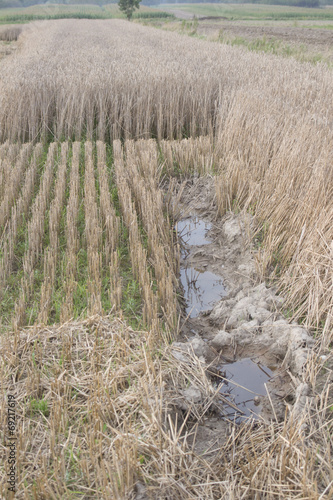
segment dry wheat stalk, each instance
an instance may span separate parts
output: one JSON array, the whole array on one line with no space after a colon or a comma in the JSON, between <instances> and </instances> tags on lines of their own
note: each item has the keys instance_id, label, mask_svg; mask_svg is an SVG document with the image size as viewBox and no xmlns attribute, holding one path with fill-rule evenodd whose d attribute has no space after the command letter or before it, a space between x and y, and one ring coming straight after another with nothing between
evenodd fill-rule
<instances>
[{"instance_id":1,"label":"dry wheat stalk","mask_svg":"<svg viewBox=\"0 0 333 500\"><path fill-rule=\"evenodd\" d=\"M15 163L17 156L20 150L18 144L9 144L8 141L3 146L2 152L3 156L0 160L0 201L2 202L3 198L6 193L5 188L7 183L10 178L13 169L12 164Z\"/></svg>"},{"instance_id":2,"label":"dry wheat stalk","mask_svg":"<svg viewBox=\"0 0 333 500\"><path fill-rule=\"evenodd\" d=\"M332 296L332 282L333 270L331 250L333 220L332 205L333 194L332 147L332 137L324 125L318 128L314 136L313 116L306 115L299 123L296 117L291 118L272 109L267 113L268 101L245 96L242 103L235 103L226 119L218 145L220 160L220 173L215 186L220 214L233 208L234 204L252 212L256 217L258 229L261 233L262 246L258 256L258 262L263 277L274 266L284 289L288 291L288 305L295 313L295 318L303 317L308 326L325 328L325 338L329 343L333 309Z\"/></svg>"},{"instance_id":3,"label":"dry wheat stalk","mask_svg":"<svg viewBox=\"0 0 333 500\"><path fill-rule=\"evenodd\" d=\"M113 147L114 153L114 161L117 187L119 199L125 224L128 228L129 234L130 252L132 264L132 270L136 279L140 282L141 292L144 303L143 308L143 318L146 324L156 331L158 324L158 301L152 289L152 278L148 268L147 259L147 253L142 244L135 205L132 201L131 191L125 173L123 154L123 150L120 141L114 141Z\"/></svg>"},{"instance_id":4,"label":"dry wheat stalk","mask_svg":"<svg viewBox=\"0 0 333 500\"><path fill-rule=\"evenodd\" d=\"M31 208L31 217L28 223L27 232L27 249L23 258L23 276L21 284L22 288L20 295L15 305L15 315L13 319L13 323L15 328L23 324L25 313L26 304L33 290L34 276L34 268L38 258L42 252L42 243L44 231L44 224L46 209L48 208L51 191L51 187L53 179L54 161L57 147L56 143L51 143L48 152L47 158L43 175L40 182L40 189Z\"/></svg>"},{"instance_id":5,"label":"dry wheat stalk","mask_svg":"<svg viewBox=\"0 0 333 500\"><path fill-rule=\"evenodd\" d=\"M37 144L34 149L30 165L25 174L21 194L11 210L11 215L6 225L1 237L1 243L0 247L2 251L2 255L0 259L0 281L3 287L5 287L6 281L11 271L14 257L14 250L17 239L17 233L23 222L27 216L34 190L36 180L38 165L43 152L43 148L41 144Z\"/></svg>"},{"instance_id":6,"label":"dry wheat stalk","mask_svg":"<svg viewBox=\"0 0 333 500\"><path fill-rule=\"evenodd\" d=\"M77 252L79 248L79 238L77 224L78 219L80 188L79 166L80 150L80 142L74 142L72 146L72 162L69 183L69 196L66 213L66 242L65 265L65 274L63 290L64 290L64 297L61 309L60 318L62 322L68 321L73 316L73 295L76 288L76 272Z\"/></svg>"},{"instance_id":7,"label":"dry wheat stalk","mask_svg":"<svg viewBox=\"0 0 333 500\"><path fill-rule=\"evenodd\" d=\"M159 302L164 314L164 319L170 328L175 329L177 325L177 301L175 292L178 282L175 270L175 261L173 260L175 248L171 235L170 224L164 217L164 208L162 192L158 185L160 171L155 141L140 141L136 143L128 139L125 143L126 157L126 172L142 222L148 237L148 251L154 268L158 291Z\"/></svg>"},{"instance_id":8,"label":"dry wheat stalk","mask_svg":"<svg viewBox=\"0 0 333 500\"><path fill-rule=\"evenodd\" d=\"M105 233L105 248L104 246L105 262L107 266L111 259L111 255L118 245L120 224L114 208L112 204L109 189L109 178L106 165L106 145L98 140L96 144L97 148L97 161L98 175L100 190L100 209L101 217Z\"/></svg>"},{"instance_id":9,"label":"dry wheat stalk","mask_svg":"<svg viewBox=\"0 0 333 500\"><path fill-rule=\"evenodd\" d=\"M165 165L169 175L173 175L175 170L175 166L177 166L177 171L183 175L192 175L196 173L200 175L211 173L217 160L216 156L214 153L214 142L212 136L204 136L206 137L190 138L177 141L170 141L162 140L160 143L161 151L165 160Z\"/></svg>"},{"instance_id":10,"label":"dry wheat stalk","mask_svg":"<svg viewBox=\"0 0 333 500\"><path fill-rule=\"evenodd\" d=\"M109 177L106 165L106 145L100 141L97 141L97 160L98 176L100 191L100 211L103 228L105 232L105 241L103 255L103 259L107 267L110 274L110 287L109 292L110 300L116 310L120 310L122 292L122 288L119 264L117 253L119 239L120 225L120 219L116 214L115 209L112 203L109 188Z\"/></svg>"},{"instance_id":11,"label":"dry wheat stalk","mask_svg":"<svg viewBox=\"0 0 333 500\"><path fill-rule=\"evenodd\" d=\"M66 142L61 144L61 151L60 164L58 168L54 192L54 197L50 205L49 218L49 246L44 252L44 280L41 289L41 294L39 308L38 322L46 324L48 320L52 297L55 283L58 252L58 238L60 219L63 207L66 185L68 147L68 143Z\"/></svg>"},{"instance_id":12,"label":"dry wheat stalk","mask_svg":"<svg viewBox=\"0 0 333 500\"><path fill-rule=\"evenodd\" d=\"M11 208L18 194L21 187L21 183L28 161L32 148L32 143L27 143L21 148L19 156L17 160L9 173L7 181L3 188L4 194L3 198L0 205L0 227L3 227L7 221L10 213Z\"/></svg>"},{"instance_id":13,"label":"dry wheat stalk","mask_svg":"<svg viewBox=\"0 0 333 500\"><path fill-rule=\"evenodd\" d=\"M9 141L6 141L0 145L0 172L1 170L1 163L2 161L7 155L9 144L10 144Z\"/></svg>"},{"instance_id":14,"label":"dry wheat stalk","mask_svg":"<svg viewBox=\"0 0 333 500\"><path fill-rule=\"evenodd\" d=\"M102 232L98 210L96 189L95 182L95 172L93 158L92 143L88 141L85 144L85 167L84 190L85 224L85 233L87 245L88 273L88 309L91 314L99 313L102 311L101 296L101 283L102 259L100 251L102 244Z\"/></svg>"},{"instance_id":15,"label":"dry wheat stalk","mask_svg":"<svg viewBox=\"0 0 333 500\"><path fill-rule=\"evenodd\" d=\"M120 274L120 265L117 251L115 251L111 254L110 265L109 263L110 282L109 297L112 305L116 311L121 309L122 289L122 280Z\"/></svg>"},{"instance_id":16,"label":"dry wheat stalk","mask_svg":"<svg viewBox=\"0 0 333 500\"><path fill-rule=\"evenodd\" d=\"M319 65L315 67L291 60L250 52L238 48L191 39L175 33L156 31L137 25L128 25L120 20L102 21L65 20L36 24L35 30L25 30L22 36L22 49L15 59L8 58L3 62L0 83L1 104L0 108L1 140L8 138L33 139L40 134L45 136L50 130L58 136L81 138L84 133L91 139L96 128L99 139L136 138L148 138L152 136L169 139L214 134L219 127L224 127L230 110L248 97L255 99L259 96L267 103L267 116L284 114L288 120L300 123L304 115L311 118L313 131L323 128L329 129L332 105L328 97L332 84L332 76L328 68ZM61 40L55 50L54 39ZM89 39L85 34L91 29Z\"/></svg>"}]
</instances>

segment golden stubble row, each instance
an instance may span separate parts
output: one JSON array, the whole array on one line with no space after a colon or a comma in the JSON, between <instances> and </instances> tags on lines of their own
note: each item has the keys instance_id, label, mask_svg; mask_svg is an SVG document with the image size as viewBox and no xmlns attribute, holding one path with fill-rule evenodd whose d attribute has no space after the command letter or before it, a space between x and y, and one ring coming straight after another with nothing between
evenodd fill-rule
<instances>
[{"instance_id":1,"label":"golden stubble row","mask_svg":"<svg viewBox=\"0 0 333 500\"><path fill-rule=\"evenodd\" d=\"M106 163L106 143L97 142L95 151L92 142L86 141L85 146L84 205L85 209L85 237L87 249L88 271L88 313L93 314L102 314L102 275L108 276L108 295L114 311L119 310L121 306L122 290L122 282L120 274L120 264L118 256L118 249L120 230L120 220L112 203L109 185L110 178ZM95 165L95 157L97 162L97 169ZM98 193L97 188L96 181L98 181Z\"/></svg>"},{"instance_id":2,"label":"golden stubble row","mask_svg":"<svg viewBox=\"0 0 333 500\"><path fill-rule=\"evenodd\" d=\"M88 310L90 314L94 314L101 313L102 309L101 298L101 287L102 257L101 253L102 245L102 231L99 211L97 203L95 172L93 157L93 145L88 140L85 144L85 165L84 188L85 231L86 244L87 248L88 272Z\"/></svg>"},{"instance_id":3,"label":"golden stubble row","mask_svg":"<svg viewBox=\"0 0 333 500\"><path fill-rule=\"evenodd\" d=\"M57 143L51 143L48 152L47 158L43 175L40 182L40 189L31 208L31 217L28 223L27 230L27 247L23 259L23 276L21 282L21 291L15 306L14 321L13 321L15 329L24 323L26 304L33 291L34 277L34 270L37 260L42 253L43 249L42 247L44 231L44 226L46 211L49 205L54 171L54 163L57 147Z\"/></svg>"},{"instance_id":4,"label":"golden stubble row","mask_svg":"<svg viewBox=\"0 0 333 500\"><path fill-rule=\"evenodd\" d=\"M65 230L66 240L65 263L63 293L63 299L61 308L60 319L62 323L69 320L73 315L73 298L77 285L77 253L79 249L80 241L77 224L78 220L80 197L80 174L79 170L80 154L80 142L74 142L72 146L72 157L69 184L69 197L67 205L66 218L66 228Z\"/></svg>"},{"instance_id":5,"label":"golden stubble row","mask_svg":"<svg viewBox=\"0 0 333 500\"><path fill-rule=\"evenodd\" d=\"M0 281L3 290L5 289L6 281L12 270L12 266L14 261L14 249L18 236L18 232L28 215L30 205L33 195L37 177L38 166L44 149L40 143L35 146L29 166L26 171L23 179L22 188L17 200L15 199L9 215L7 211L7 217L5 221L5 225L2 232L1 241L1 251L2 255L0 259ZM20 186L18 185L14 190L18 190Z\"/></svg>"},{"instance_id":6,"label":"golden stubble row","mask_svg":"<svg viewBox=\"0 0 333 500\"><path fill-rule=\"evenodd\" d=\"M59 251L59 232L60 220L64 204L67 176L68 143L66 142L61 145L60 163L58 167L54 191L54 196L50 206L49 217L49 245L44 252L44 279L42 284L39 308L38 323L42 323L46 324L48 320L55 285L57 262Z\"/></svg>"},{"instance_id":7,"label":"golden stubble row","mask_svg":"<svg viewBox=\"0 0 333 500\"><path fill-rule=\"evenodd\" d=\"M120 232L120 219L117 215L113 205L109 188L110 177L108 172L106 158L106 144L98 140L96 144L97 152L97 165L100 194L100 214L105 235L105 242L103 248L103 258L105 266L108 267L110 275L109 294L110 301L115 310L119 310L121 306L122 290L122 282L120 274L120 264L118 256L118 248Z\"/></svg>"},{"instance_id":8,"label":"golden stubble row","mask_svg":"<svg viewBox=\"0 0 333 500\"><path fill-rule=\"evenodd\" d=\"M3 203L3 198L6 192L6 185L8 180L11 176L12 169L12 165L19 154L19 144L12 144L7 141L0 146L0 202Z\"/></svg>"},{"instance_id":9,"label":"golden stubble row","mask_svg":"<svg viewBox=\"0 0 333 500\"><path fill-rule=\"evenodd\" d=\"M142 243L138 222L138 216L133 199L125 170L126 166L123 156L123 150L120 140L113 142L115 177L119 200L122 212L123 220L129 231L129 238L130 254L132 265L132 271L140 285L143 302L143 319L145 323L153 331L157 333L159 329L160 323L158 316L158 301L153 289L153 278L148 266L148 257L147 252Z\"/></svg>"},{"instance_id":10,"label":"golden stubble row","mask_svg":"<svg viewBox=\"0 0 333 500\"><path fill-rule=\"evenodd\" d=\"M176 257L177 247L170 221L166 216L162 190L159 185L161 173L161 166L158 156L157 143L152 140L135 142L129 139L125 142L126 162L126 173L139 216L148 238L148 254L153 267L158 289L157 292L164 319L171 329L175 329L177 325L177 315L178 309L175 291L178 285L177 274L178 270Z\"/></svg>"},{"instance_id":11,"label":"golden stubble row","mask_svg":"<svg viewBox=\"0 0 333 500\"><path fill-rule=\"evenodd\" d=\"M10 167L6 175L7 179L3 190L3 197L0 204L0 227L3 227L10 213L12 207L15 201L20 189L22 179L26 168L29 162L29 158L33 147L32 143L27 143L29 144L24 144L19 153L17 161L13 164L11 162L9 163Z\"/></svg>"},{"instance_id":12,"label":"golden stubble row","mask_svg":"<svg viewBox=\"0 0 333 500\"><path fill-rule=\"evenodd\" d=\"M85 308L84 302L76 302L78 286L85 289L88 314L102 314L102 299L110 302L114 312L121 309L122 287L119 252L120 220L113 205L111 194L112 175L107 163L106 144L101 142L96 145L89 141L85 143L75 142L70 147L68 142L52 143L49 147L45 164L42 168L44 149L39 142L34 148L30 143L15 151L17 160L7 181L18 194L17 200L5 196L6 208L11 200L13 206L4 213L4 225L1 236L0 272L1 284L0 293L7 303L13 293L15 306L12 312L4 305L5 317L18 327L31 322L26 313L27 307L32 305L31 314L36 322L46 324L50 321L50 313L60 314L61 322L67 321ZM21 171L24 158L25 173L17 177L17 185L14 187L14 175L18 167ZM5 159L6 152L14 159L14 149L6 146L2 151ZM33 149L30 162L28 164L27 153ZM84 225L79 228L80 210ZM14 252L20 251L24 250L22 258ZM60 238L66 244L60 247ZM64 225L64 235L59 232ZM66 191L69 198L66 204ZM42 170L39 180L37 174ZM11 272L14 279L9 279Z\"/></svg>"}]
</instances>

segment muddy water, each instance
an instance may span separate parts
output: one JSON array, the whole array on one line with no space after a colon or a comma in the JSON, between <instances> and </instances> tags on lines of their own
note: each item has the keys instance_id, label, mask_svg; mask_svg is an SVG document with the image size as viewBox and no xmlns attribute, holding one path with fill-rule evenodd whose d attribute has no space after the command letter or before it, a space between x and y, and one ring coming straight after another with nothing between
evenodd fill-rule
<instances>
[{"instance_id":1,"label":"muddy water","mask_svg":"<svg viewBox=\"0 0 333 500\"><path fill-rule=\"evenodd\" d=\"M208 245L212 242L209 236L209 232L212 228L212 224L194 215L177 223L178 234L182 243L180 279L183 287L186 304L186 314L192 320L190 324L194 325L200 313L213 308L214 304L227 294L222 277L203 268L191 266L191 253L201 247ZM233 363L220 365L220 376L224 382L221 393L225 401L226 412L225 416L237 422L249 417L257 418L261 408L260 402L262 397L267 395L265 384L273 377L273 369L259 364L248 358L243 358Z\"/></svg>"},{"instance_id":2,"label":"muddy water","mask_svg":"<svg viewBox=\"0 0 333 500\"><path fill-rule=\"evenodd\" d=\"M207 232L212 228L212 224L195 216L179 221L177 226L178 232L182 242L182 263L181 267L180 278L184 291L184 297L186 301L186 312L189 317L194 318L201 312L212 308L215 302L223 296L227 294L222 278L211 272L197 267L192 267L189 253L192 247L206 245L212 243L207 234Z\"/></svg>"},{"instance_id":3,"label":"muddy water","mask_svg":"<svg viewBox=\"0 0 333 500\"><path fill-rule=\"evenodd\" d=\"M201 312L212 308L217 299L226 294L222 279L212 272L199 270L192 267L188 267L181 270L180 276L181 282L185 292L184 296L186 301L186 313L192 318L196 317Z\"/></svg>"},{"instance_id":4,"label":"muddy water","mask_svg":"<svg viewBox=\"0 0 333 500\"><path fill-rule=\"evenodd\" d=\"M185 245L202 245L209 244L212 242L207 235L207 232L212 228L212 224L208 222L203 220L196 216L192 216L190 218L179 221L177 225L178 233L182 240Z\"/></svg>"},{"instance_id":5,"label":"muddy water","mask_svg":"<svg viewBox=\"0 0 333 500\"><path fill-rule=\"evenodd\" d=\"M221 394L236 407L238 411L230 407L227 411L227 417L240 421L245 418L252 416L257 418L261 408L260 402L262 397L267 395L265 384L274 376L274 371L275 367L267 367L255 362L249 358L245 358L233 363L224 365L220 367L220 373L224 384L221 390Z\"/></svg>"}]
</instances>

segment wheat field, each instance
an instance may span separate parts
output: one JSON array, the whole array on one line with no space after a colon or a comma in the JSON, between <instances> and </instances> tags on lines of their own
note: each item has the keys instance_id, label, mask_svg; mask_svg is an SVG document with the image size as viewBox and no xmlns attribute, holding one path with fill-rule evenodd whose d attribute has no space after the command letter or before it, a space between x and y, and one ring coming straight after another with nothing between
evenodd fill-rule
<instances>
[{"instance_id":1,"label":"wheat field","mask_svg":"<svg viewBox=\"0 0 333 500\"><path fill-rule=\"evenodd\" d=\"M318 359L323 353L330 360L333 338L333 142L332 72L323 65L312 65L213 43L120 20L62 20L30 23L19 35L16 52L0 61L0 237L1 399L14 392L17 400L17 498L212 499L330 499L333 492L332 442L332 381L328 374L323 384ZM170 343L177 338L181 323L180 246L174 227L178 218L177 193L192 179L213 177L216 221L229 211L250 213L254 221L257 267L260 278L274 283L286 297L286 314L310 329L317 343L301 382L310 385L313 396L301 420L293 410L286 411L285 421L230 427L229 438L210 461L196 453L191 443L208 408L216 403L216 393L200 360L193 355L189 363L175 361ZM183 391L195 382L206 399L201 415L191 408L186 416L173 410ZM1 405L0 481L1 495L7 499L5 429L6 407Z\"/></svg>"},{"instance_id":2,"label":"wheat field","mask_svg":"<svg viewBox=\"0 0 333 500\"><path fill-rule=\"evenodd\" d=\"M56 139L69 138L79 140L83 137L109 141L121 138L177 138L215 134L226 123L233 106L246 106L245 96L263 103L269 124L280 117L290 126L306 119L315 127L329 127L332 110L330 95L333 75L325 67L303 64L290 60L280 60L273 56L266 57L243 50L193 39L174 33L158 32L158 44L155 29L134 24L127 26L120 20L103 21L65 20L60 22L31 23L20 36L20 49L15 56L15 62L10 58L3 62L0 79L0 120L1 140L35 140L43 137ZM91 29L91 36L85 34Z\"/></svg>"}]
</instances>

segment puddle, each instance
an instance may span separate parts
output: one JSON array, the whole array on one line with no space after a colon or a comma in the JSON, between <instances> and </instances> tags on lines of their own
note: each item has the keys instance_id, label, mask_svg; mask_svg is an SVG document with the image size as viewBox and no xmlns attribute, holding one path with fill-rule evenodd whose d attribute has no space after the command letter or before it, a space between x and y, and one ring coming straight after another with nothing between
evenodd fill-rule
<instances>
[{"instance_id":1,"label":"puddle","mask_svg":"<svg viewBox=\"0 0 333 500\"><path fill-rule=\"evenodd\" d=\"M211 229L212 225L196 216L178 222L178 233L183 243L183 265L181 266L180 277L184 292L184 297L186 301L186 313L191 318L196 318L202 312L213 308L214 304L227 294L221 277L211 272L200 268L200 263L195 267L190 267L190 260L187 260L191 252L191 246L207 245L211 243L206 233ZM267 395L265 385L273 376L272 369L256 363L249 358L245 358L236 362L220 366L221 374L225 378L221 393L226 400L225 405L226 412L223 416L238 423L249 417L258 418L261 409L260 398Z\"/></svg>"},{"instance_id":2,"label":"puddle","mask_svg":"<svg viewBox=\"0 0 333 500\"><path fill-rule=\"evenodd\" d=\"M225 398L236 406L239 411L229 407L227 411L227 417L238 422L250 416L257 419L260 412L260 399L256 402L255 398L259 396L267 396L267 392L264 384L268 382L274 375L274 367L267 367L256 363L249 358L246 358L233 363L221 366L221 373L226 379L222 388L221 393Z\"/></svg>"},{"instance_id":3,"label":"puddle","mask_svg":"<svg viewBox=\"0 0 333 500\"><path fill-rule=\"evenodd\" d=\"M178 222L177 226L179 235L183 241L187 245L196 246L210 244L211 240L206 236L207 232L212 228L212 224L209 222L203 220L196 216L192 216L191 218L185 219Z\"/></svg>"},{"instance_id":4,"label":"puddle","mask_svg":"<svg viewBox=\"0 0 333 500\"><path fill-rule=\"evenodd\" d=\"M212 308L215 302L219 300L223 296L227 294L221 278L212 272L206 271L199 271L191 267L181 269L180 276L181 281L184 291L184 297L187 303L186 312L192 318L196 317L202 311L208 310Z\"/></svg>"},{"instance_id":5,"label":"puddle","mask_svg":"<svg viewBox=\"0 0 333 500\"><path fill-rule=\"evenodd\" d=\"M186 312L192 318L196 317L202 311L208 310L212 308L215 302L223 296L227 294L221 277L211 272L185 266L181 267L180 278L184 291L184 297L187 303ZM197 246L210 244L211 240L207 237L207 233L212 227L211 223L202 219L195 215L189 218L179 221L177 225L178 233L183 243L182 258L186 260L191 246Z\"/></svg>"}]
</instances>

